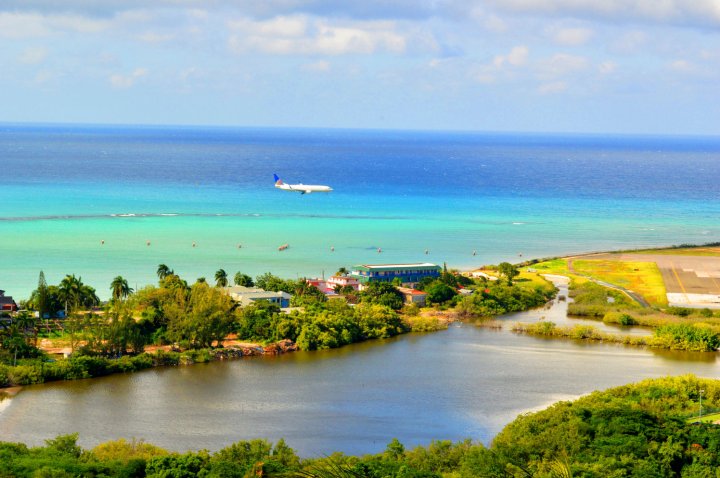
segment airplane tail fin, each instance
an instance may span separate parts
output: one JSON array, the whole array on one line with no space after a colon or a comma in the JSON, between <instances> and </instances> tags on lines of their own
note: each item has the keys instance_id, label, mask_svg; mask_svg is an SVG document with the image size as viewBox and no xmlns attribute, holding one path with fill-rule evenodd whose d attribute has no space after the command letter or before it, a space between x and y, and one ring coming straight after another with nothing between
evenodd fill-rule
<instances>
[{"instance_id":1,"label":"airplane tail fin","mask_svg":"<svg viewBox=\"0 0 720 478\"><path fill-rule=\"evenodd\" d=\"M283 183L281 179L276 175L278 174L273 174L275 183L277 185L282 185Z\"/></svg>"}]
</instances>

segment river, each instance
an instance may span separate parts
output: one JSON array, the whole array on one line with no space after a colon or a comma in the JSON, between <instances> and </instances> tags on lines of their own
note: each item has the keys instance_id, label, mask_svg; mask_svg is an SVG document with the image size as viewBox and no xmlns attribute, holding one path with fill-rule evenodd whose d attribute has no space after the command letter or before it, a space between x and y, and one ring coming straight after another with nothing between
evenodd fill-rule
<instances>
[{"instance_id":1,"label":"river","mask_svg":"<svg viewBox=\"0 0 720 478\"><path fill-rule=\"evenodd\" d=\"M566 302L556 300L549 308L520 313L501 319L506 324L501 330L454 324L446 331L424 334L412 334L388 340L373 341L328 351L294 353L272 357L254 357L233 361L149 370L137 373L27 387L14 398L0 402L0 439L38 445L59 434L80 432L80 444L89 447L114 438L141 438L165 448L179 451L203 449L217 450L238 440L265 438L274 442L283 437L303 457L327 455L334 451L356 454L381 452L395 436L408 447L428 444L434 439L473 439L486 443L519 414L598 390L652 377L690 373L716 379L720 371L716 354L661 351L610 344L539 338L511 333L508 321L563 320L565 314Z\"/></svg>"}]
</instances>

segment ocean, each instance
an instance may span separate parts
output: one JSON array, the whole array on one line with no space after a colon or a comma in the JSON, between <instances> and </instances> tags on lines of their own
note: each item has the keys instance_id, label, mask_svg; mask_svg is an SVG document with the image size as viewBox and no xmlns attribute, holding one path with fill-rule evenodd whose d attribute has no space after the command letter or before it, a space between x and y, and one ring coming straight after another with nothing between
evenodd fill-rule
<instances>
[{"instance_id":1,"label":"ocean","mask_svg":"<svg viewBox=\"0 0 720 478\"><path fill-rule=\"evenodd\" d=\"M430 261L451 268L468 269L494 263L583 252L720 241L720 137L613 136L359 130L0 124L0 289L20 300L29 296L43 270L49 284L56 284L67 274L77 274L107 300L111 279L120 274L135 288L156 282L157 264L165 263L191 283L202 276L212 283L215 271L223 267L231 277L238 271L254 276L267 272L289 278L328 276L344 265ZM335 189L332 193L299 195L273 188L273 172L289 183L325 184Z\"/></svg>"}]
</instances>

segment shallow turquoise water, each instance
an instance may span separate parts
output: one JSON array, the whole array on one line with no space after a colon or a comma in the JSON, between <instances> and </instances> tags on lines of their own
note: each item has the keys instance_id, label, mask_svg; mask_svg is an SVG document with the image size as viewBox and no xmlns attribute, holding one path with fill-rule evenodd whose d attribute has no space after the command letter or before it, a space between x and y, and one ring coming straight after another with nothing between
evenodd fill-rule
<instances>
[{"instance_id":1,"label":"shallow turquoise water","mask_svg":"<svg viewBox=\"0 0 720 478\"><path fill-rule=\"evenodd\" d=\"M66 273L77 273L107 299L111 278L122 274L134 288L154 281L157 264L166 263L190 282L201 275L211 279L218 268L256 275L268 271L288 277L317 276L359 263L430 261L464 269L501 261L587 251L717 241L720 236L720 193L713 178L720 177L720 140L711 138L622 138L358 131L62 127L7 126L0 131L0 161L8 179L0 188L0 287L17 298L28 297L42 269L49 283L57 283ZM335 190L332 194L298 195L272 188L273 171L291 182L330 184ZM291 248L279 253L276 247L287 243Z\"/></svg>"}]
</instances>

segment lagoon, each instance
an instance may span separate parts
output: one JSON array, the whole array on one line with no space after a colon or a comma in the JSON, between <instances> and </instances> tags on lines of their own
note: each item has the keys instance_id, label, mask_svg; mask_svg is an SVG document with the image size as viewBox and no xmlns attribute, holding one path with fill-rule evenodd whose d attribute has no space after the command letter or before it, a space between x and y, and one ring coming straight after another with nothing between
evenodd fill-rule
<instances>
[{"instance_id":1,"label":"lagoon","mask_svg":"<svg viewBox=\"0 0 720 478\"><path fill-rule=\"evenodd\" d=\"M502 318L506 325L500 330L455 323L447 331L408 335L381 341L372 341L329 351L303 352L174 368L154 369L132 374L27 387L14 398L0 402L0 439L38 445L59 434L80 432L80 444L86 447L117 438L139 438L172 450L204 449L217 450L239 440L265 438L275 442L282 437L302 456L323 456L338 450L349 454L380 453L394 437L407 446L426 445L435 439L461 440L467 438L487 442L518 414L545 407L557 401L572 399L589 392L653 377L691 373L716 379L720 373L716 353L690 353L516 335L509 331L510 322L562 319L567 303L555 301L550 308L530 311Z\"/></svg>"}]
</instances>

